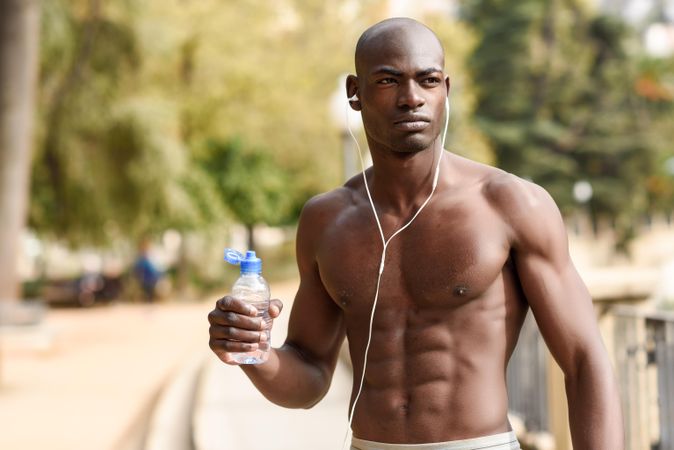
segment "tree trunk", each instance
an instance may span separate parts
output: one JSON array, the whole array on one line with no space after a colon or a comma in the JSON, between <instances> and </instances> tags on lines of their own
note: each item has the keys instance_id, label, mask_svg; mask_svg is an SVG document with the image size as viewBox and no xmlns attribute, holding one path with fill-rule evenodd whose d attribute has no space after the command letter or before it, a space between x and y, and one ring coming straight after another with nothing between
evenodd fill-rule
<instances>
[{"instance_id":1,"label":"tree trunk","mask_svg":"<svg viewBox=\"0 0 674 450\"><path fill-rule=\"evenodd\" d=\"M247 235L247 242L248 246L247 250L255 250L255 245L254 229L254 225L250 224L246 224L245 227L246 227Z\"/></svg>"},{"instance_id":2,"label":"tree trunk","mask_svg":"<svg viewBox=\"0 0 674 450\"><path fill-rule=\"evenodd\" d=\"M33 144L33 130L35 110L35 96L37 80L39 37L39 0L0 0L0 301L17 299L19 295L19 287L17 269L17 261L22 232L24 228L27 214L31 152Z\"/></svg>"},{"instance_id":3,"label":"tree trunk","mask_svg":"<svg viewBox=\"0 0 674 450\"><path fill-rule=\"evenodd\" d=\"M178 259L176 263L176 281L175 292L182 301L186 297L189 280L189 264L187 256L188 241L188 236L187 232L182 232L181 237L180 246L178 252Z\"/></svg>"}]
</instances>

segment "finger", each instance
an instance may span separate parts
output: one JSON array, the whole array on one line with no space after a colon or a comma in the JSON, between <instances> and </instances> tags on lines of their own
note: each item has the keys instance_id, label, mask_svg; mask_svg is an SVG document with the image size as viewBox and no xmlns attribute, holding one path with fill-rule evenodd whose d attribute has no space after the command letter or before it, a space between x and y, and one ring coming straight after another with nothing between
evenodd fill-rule
<instances>
[{"instance_id":1,"label":"finger","mask_svg":"<svg viewBox=\"0 0 674 450\"><path fill-rule=\"evenodd\" d=\"M212 339L219 339L230 340L248 343L257 343L262 341L261 334L267 334L264 332L254 331L250 331L232 327L225 327L213 325L209 329L209 334Z\"/></svg>"},{"instance_id":2,"label":"finger","mask_svg":"<svg viewBox=\"0 0 674 450\"><path fill-rule=\"evenodd\" d=\"M255 316L258 314L258 310L253 306L248 304L244 301L230 296L226 296L216 301L216 308L225 311L232 311L237 313L251 316Z\"/></svg>"},{"instance_id":3,"label":"finger","mask_svg":"<svg viewBox=\"0 0 674 450\"><path fill-rule=\"evenodd\" d=\"M273 319L269 318L267 318L264 322L262 326L263 327L262 330L265 331L271 330L273 326Z\"/></svg>"},{"instance_id":4,"label":"finger","mask_svg":"<svg viewBox=\"0 0 674 450\"><path fill-rule=\"evenodd\" d=\"M222 361L226 364L234 366L238 366L242 364L241 363L237 361L234 357L227 353L223 353L224 357L219 355L218 355Z\"/></svg>"},{"instance_id":5,"label":"finger","mask_svg":"<svg viewBox=\"0 0 674 450\"><path fill-rule=\"evenodd\" d=\"M264 329L264 320L260 317L252 317L236 313L231 311L226 312L216 309L209 313L208 320L211 325L229 326L246 330L251 330L258 331Z\"/></svg>"},{"instance_id":6,"label":"finger","mask_svg":"<svg viewBox=\"0 0 674 450\"><path fill-rule=\"evenodd\" d=\"M240 362L239 362L235 359L233 354L220 350L214 350L214 352L219 359L225 363L229 365L237 366L241 364Z\"/></svg>"},{"instance_id":7,"label":"finger","mask_svg":"<svg viewBox=\"0 0 674 450\"><path fill-rule=\"evenodd\" d=\"M212 337L209 341L209 347L217 354L221 352L233 353L248 352L254 351L258 349L259 345L258 343L250 343L233 341L222 339L214 339Z\"/></svg>"},{"instance_id":8,"label":"finger","mask_svg":"<svg viewBox=\"0 0 674 450\"><path fill-rule=\"evenodd\" d=\"M270 317L275 318L279 316L283 308L283 303L278 299L272 299L270 302L269 313Z\"/></svg>"}]
</instances>

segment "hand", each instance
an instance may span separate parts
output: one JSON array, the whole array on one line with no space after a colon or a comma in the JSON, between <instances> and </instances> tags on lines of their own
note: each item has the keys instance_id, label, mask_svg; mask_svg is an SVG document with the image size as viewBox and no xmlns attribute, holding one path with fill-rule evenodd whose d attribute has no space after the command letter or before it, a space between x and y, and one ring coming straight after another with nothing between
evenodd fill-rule
<instances>
[{"instance_id":1,"label":"hand","mask_svg":"<svg viewBox=\"0 0 674 450\"><path fill-rule=\"evenodd\" d=\"M209 348L224 362L231 365L239 365L232 357L232 353L248 352L258 350L260 343L266 342L275 318L279 316L283 306L281 300L275 299L270 300L269 315L270 321L265 321L263 317L258 317L258 310L253 306L230 296L226 296L216 301L215 309L209 313L208 320L210 324L209 331Z\"/></svg>"}]
</instances>

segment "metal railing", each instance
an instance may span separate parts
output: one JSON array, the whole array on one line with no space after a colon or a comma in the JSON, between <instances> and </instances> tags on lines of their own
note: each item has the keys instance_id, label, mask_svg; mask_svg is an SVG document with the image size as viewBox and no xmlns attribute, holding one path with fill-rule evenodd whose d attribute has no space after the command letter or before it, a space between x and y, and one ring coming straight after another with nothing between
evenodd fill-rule
<instances>
[{"instance_id":1,"label":"metal railing","mask_svg":"<svg viewBox=\"0 0 674 450\"><path fill-rule=\"evenodd\" d=\"M509 402L509 411L523 419L528 431L550 431L547 389L547 368L546 359L547 349L530 310L524 322L517 345L507 368L507 383Z\"/></svg>"},{"instance_id":2,"label":"metal railing","mask_svg":"<svg viewBox=\"0 0 674 450\"><path fill-rule=\"evenodd\" d=\"M611 313L615 316L614 335L615 343L614 347L617 376L619 381L625 420L626 448L630 450L674 450L674 313L666 312L642 312L634 308L618 307Z\"/></svg>"},{"instance_id":3,"label":"metal railing","mask_svg":"<svg viewBox=\"0 0 674 450\"><path fill-rule=\"evenodd\" d=\"M633 306L610 306L603 320L612 320L612 335L603 336L613 351L613 358L621 395L625 424L626 450L674 450L674 312L644 312ZM547 350L530 312L522 329L518 344L508 367L507 378L509 397L509 409L524 419L528 431L551 431L548 389L549 368L547 364Z\"/></svg>"}]
</instances>

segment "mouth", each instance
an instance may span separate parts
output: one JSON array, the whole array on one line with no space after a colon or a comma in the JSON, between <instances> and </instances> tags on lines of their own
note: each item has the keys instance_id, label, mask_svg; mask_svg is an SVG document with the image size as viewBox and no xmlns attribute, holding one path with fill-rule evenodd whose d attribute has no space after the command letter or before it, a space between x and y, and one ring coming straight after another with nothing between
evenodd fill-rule
<instances>
[{"instance_id":1,"label":"mouth","mask_svg":"<svg viewBox=\"0 0 674 450\"><path fill-rule=\"evenodd\" d=\"M404 131L419 131L423 130L429 126L430 121L427 117L418 115L410 115L394 121L394 128Z\"/></svg>"}]
</instances>

